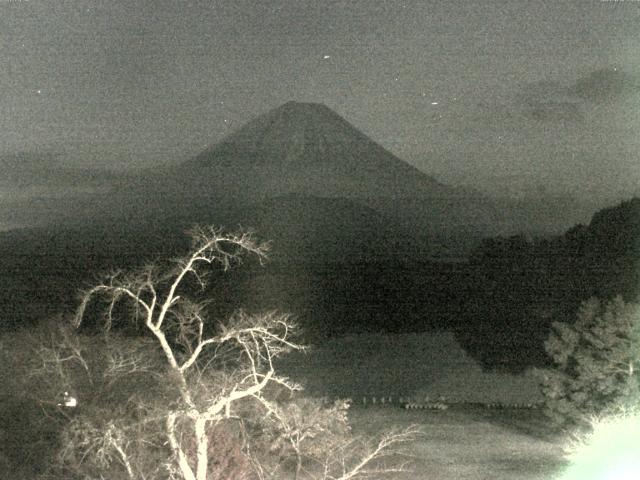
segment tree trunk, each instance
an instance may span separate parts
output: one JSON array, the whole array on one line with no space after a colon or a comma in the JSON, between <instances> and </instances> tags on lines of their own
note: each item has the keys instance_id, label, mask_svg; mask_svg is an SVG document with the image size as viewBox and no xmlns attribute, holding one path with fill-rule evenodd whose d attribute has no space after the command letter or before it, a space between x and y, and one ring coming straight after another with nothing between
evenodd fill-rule
<instances>
[{"instance_id":1,"label":"tree trunk","mask_svg":"<svg viewBox=\"0 0 640 480\"><path fill-rule=\"evenodd\" d=\"M208 438L206 434L206 419L197 419L195 422L195 431L197 446L197 467L196 476L197 480L207 480L208 462Z\"/></svg>"},{"instance_id":2,"label":"tree trunk","mask_svg":"<svg viewBox=\"0 0 640 480\"><path fill-rule=\"evenodd\" d=\"M300 476L300 474L302 467L302 457L299 451L296 451L296 467L295 471L294 480L298 480Z\"/></svg>"},{"instance_id":3,"label":"tree trunk","mask_svg":"<svg viewBox=\"0 0 640 480\"><path fill-rule=\"evenodd\" d=\"M172 413L168 415L166 421L167 433L170 445L177 460L181 472L185 480L197 480L190 466L187 458L178 442L175 432L175 427L176 415Z\"/></svg>"}]
</instances>

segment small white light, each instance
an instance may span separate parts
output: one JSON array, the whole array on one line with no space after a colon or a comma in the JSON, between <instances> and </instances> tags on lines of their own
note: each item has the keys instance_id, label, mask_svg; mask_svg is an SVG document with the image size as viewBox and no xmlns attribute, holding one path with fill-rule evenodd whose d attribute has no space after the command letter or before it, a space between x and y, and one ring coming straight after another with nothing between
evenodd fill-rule
<instances>
[{"instance_id":1,"label":"small white light","mask_svg":"<svg viewBox=\"0 0 640 480\"><path fill-rule=\"evenodd\" d=\"M437 105L440 103L438 102L431 102L431 105Z\"/></svg>"},{"instance_id":2,"label":"small white light","mask_svg":"<svg viewBox=\"0 0 640 480\"><path fill-rule=\"evenodd\" d=\"M325 55L324 54L323 59L329 59L330 57L330 55Z\"/></svg>"},{"instance_id":3,"label":"small white light","mask_svg":"<svg viewBox=\"0 0 640 480\"><path fill-rule=\"evenodd\" d=\"M69 392L64 392L64 406L66 407L70 407L72 408L77 406L77 399L73 396L68 393Z\"/></svg>"}]
</instances>

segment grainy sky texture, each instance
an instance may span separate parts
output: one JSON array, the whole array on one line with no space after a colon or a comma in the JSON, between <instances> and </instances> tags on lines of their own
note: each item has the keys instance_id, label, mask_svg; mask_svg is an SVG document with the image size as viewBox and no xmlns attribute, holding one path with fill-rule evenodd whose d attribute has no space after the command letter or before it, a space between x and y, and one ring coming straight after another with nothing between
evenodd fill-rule
<instances>
[{"instance_id":1,"label":"grainy sky texture","mask_svg":"<svg viewBox=\"0 0 640 480\"><path fill-rule=\"evenodd\" d=\"M124 1L0 0L0 153L30 151L63 153L66 163L80 165L142 166L185 160L251 118L289 100L323 102L400 157L444 181L500 191L535 188L584 195L631 191L640 181L640 1L560 0L511 1L289 0L170 0Z\"/></svg>"}]
</instances>

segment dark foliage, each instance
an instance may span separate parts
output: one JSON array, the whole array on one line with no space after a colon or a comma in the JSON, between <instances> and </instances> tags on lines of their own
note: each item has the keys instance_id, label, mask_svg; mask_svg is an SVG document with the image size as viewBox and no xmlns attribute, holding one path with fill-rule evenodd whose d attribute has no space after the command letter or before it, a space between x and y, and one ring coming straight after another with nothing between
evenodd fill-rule
<instances>
[{"instance_id":1,"label":"dark foliage","mask_svg":"<svg viewBox=\"0 0 640 480\"><path fill-rule=\"evenodd\" d=\"M247 267L213 279L219 290L212 292L218 315L225 316L240 304L250 310L266 308L292 312L301 322L310 340L356 331L417 332L437 328L455 329L464 348L485 366L518 370L530 364L541 366L549 364L543 345L553 321L571 321L581 302L593 296L605 299L621 294L626 301L634 300L640 280L640 198L597 212L589 226L576 226L557 238L536 238L521 236L487 239L466 263L430 262L423 252L406 250L399 257L388 254L406 243L392 237L366 238L369 250L362 257L348 252L349 245L362 254L365 250L335 229L317 237L312 219L308 229L299 229L297 244L283 237L274 242L274 252L268 269ZM151 216L134 227L125 222L71 228L12 232L0 239L0 264L4 288L0 293L0 309L4 328L14 328L31 319L38 319L74 305L76 288L93 283L95 272L155 261L180 254L187 247L182 234L191 218L166 218L164 222L154 222ZM345 226L360 211L337 201L326 206L346 212ZM289 249L308 252L295 260L277 254L281 242ZM293 197L277 204L307 208L307 201ZM191 216L206 218L209 199L202 199L202 208L192 211ZM340 252L330 245L331 237L346 246ZM281 217L280 227L285 228L292 217ZM235 214L228 213L227 224Z\"/></svg>"},{"instance_id":2,"label":"dark foliage","mask_svg":"<svg viewBox=\"0 0 640 480\"><path fill-rule=\"evenodd\" d=\"M640 278L640 199L636 198L596 213L589 226L576 226L557 238L537 239L521 236L488 239L471 257L470 266L476 273L477 303L468 302L469 308L459 336L464 347L488 366L500 363L500 356L505 356L506 360L518 358L537 365L545 365L544 340L549 334L552 321L571 322L581 302L593 296L607 300L619 295L626 301L634 301L639 294Z\"/></svg>"}]
</instances>

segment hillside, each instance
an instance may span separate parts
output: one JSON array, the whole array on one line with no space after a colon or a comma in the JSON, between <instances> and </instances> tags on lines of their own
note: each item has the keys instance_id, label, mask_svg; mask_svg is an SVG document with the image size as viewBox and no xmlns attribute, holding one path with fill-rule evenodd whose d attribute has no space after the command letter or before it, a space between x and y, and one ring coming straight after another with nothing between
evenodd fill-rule
<instances>
[{"instance_id":1,"label":"hillside","mask_svg":"<svg viewBox=\"0 0 640 480\"><path fill-rule=\"evenodd\" d=\"M604 300L620 295L627 301L637 301L640 294L640 198L635 198L594 213L589 225L577 225L564 234L546 240L522 236L498 237L485 240L482 246L471 257L468 268L476 273L473 307L464 313L460 330L461 342L467 351L489 363L499 357L544 361L543 343L549 332L549 325L555 321L573 322L580 303L594 296Z\"/></svg>"}]
</instances>

